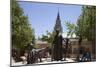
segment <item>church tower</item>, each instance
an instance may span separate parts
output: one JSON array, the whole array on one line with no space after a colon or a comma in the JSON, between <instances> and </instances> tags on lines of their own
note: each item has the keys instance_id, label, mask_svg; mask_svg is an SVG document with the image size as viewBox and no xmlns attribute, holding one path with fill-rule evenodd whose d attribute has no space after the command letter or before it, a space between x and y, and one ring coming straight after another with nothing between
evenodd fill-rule
<instances>
[{"instance_id":1,"label":"church tower","mask_svg":"<svg viewBox=\"0 0 100 67\"><path fill-rule=\"evenodd\" d=\"M54 32L57 30L59 30L60 33L64 32L62 30L61 22L60 18L59 11L58 12L56 20L56 23L54 28Z\"/></svg>"}]
</instances>

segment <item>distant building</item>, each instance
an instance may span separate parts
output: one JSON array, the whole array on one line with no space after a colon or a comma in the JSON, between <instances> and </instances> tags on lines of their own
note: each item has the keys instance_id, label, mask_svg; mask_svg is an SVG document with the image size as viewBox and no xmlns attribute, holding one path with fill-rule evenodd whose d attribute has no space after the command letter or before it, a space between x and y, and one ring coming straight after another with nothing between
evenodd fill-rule
<instances>
[{"instance_id":1,"label":"distant building","mask_svg":"<svg viewBox=\"0 0 100 67\"><path fill-rule=\"evenodd\" d=\"M46 48L47 47L49 43L46 41L36 40L36 44L37 48Z\"/></svg>"},{"instance_id":2,"label":"distant building","mask_svg":"<svg viewBox=\"0 0 100 67\"><path fill-rule=\"evenodd\" d=\"M68 50L70 50L68 54L71 55L69 56L74 58L75 56L76 58L79 50L80 56L82 56L82 55L86 49L86 48L90 48L89 49L92 54L92 43L91 42L86 40L87 39L82 40L81 47L79 49L78 40L80 39L76 38L69 38L70 42L69 46L70 44L70 49Z\"/></svg>"}]
</instances>

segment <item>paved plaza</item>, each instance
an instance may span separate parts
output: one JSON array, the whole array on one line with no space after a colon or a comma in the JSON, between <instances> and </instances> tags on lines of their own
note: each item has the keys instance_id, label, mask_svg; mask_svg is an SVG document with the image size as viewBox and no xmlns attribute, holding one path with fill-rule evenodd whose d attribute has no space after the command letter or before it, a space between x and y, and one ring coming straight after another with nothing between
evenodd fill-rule
<instances>
[{"instance_id":1,"label":"paved plaza","mask_svg":"<svg viewBox=\"0 0 100 67\"><path fill-rule=\"evenodd\" d=\"M73 59L75 58L66 58L66 60L64 61L51 61L51 58L47 58L46 60L46 58L42 58L42 62L35 63L32 65L41 64L48 64L61 63L66 63L71 62L75 62ZM24 62L12 62L12 66L25 65L28 63L26 62L22 63Z\"/></svg>"}]
</instances>

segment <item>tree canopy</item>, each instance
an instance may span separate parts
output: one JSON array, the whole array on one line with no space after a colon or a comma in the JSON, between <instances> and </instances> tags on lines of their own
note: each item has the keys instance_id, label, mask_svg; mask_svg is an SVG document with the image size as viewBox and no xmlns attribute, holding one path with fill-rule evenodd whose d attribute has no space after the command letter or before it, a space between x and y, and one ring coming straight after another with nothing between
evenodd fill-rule
<instances>
[{"instance_id":1,"label":"tree canopy","mask_svg":"<svg viewBox=\"0 0 100 67\"><path fill-rule=\"evenodd\" d=\"M96 7L94 6L83 6L82 9L82 13L78 19L77 24L76 31L77 35L80 35L85 38L91 41L91 40L95 40L96 34Z\"/></svg>"},{"instance_id":2,"label":"tree canopy","mask_svg":"<svg viewBox=\"0 0 100 67\"><path fill-rule=\"evenodd\" d=\"M16 0L12 0L11 3L12 1L11 11L12 15L11 13L12 19L11 23L12 27L12 32L11 30L12 36L12 46L20 49L22 48L29 43L33 41L32 40L36 39L35 38L34 34L34 30L32 29L30 23L29 25L28 17L24 15L23 9L22 9Z\"/></svg>"},{"instance_id":3,"label":"tree canopy","mask_svg":"<svg viewBox=\"0 0 100 67\"><path fill-rule=\"evenodd\" d=\"M75 29L76 25L73 23L67 22L65 23L66 27L66 28L68 32L67 36L71 35L71 38L74 33L75 33Z\"/></svg>"},{"instance_id":4,"label":"tree canopy","mask_svg":"<svg viewBox=\"0 0 100 67\"><path fill-rule=\"evenodd\" d=\"M68 32L68 36L69 34L72 35L74 33L78 36L80 37L81 35L81 37L90 41L95 41L96 37L96 7L94 6L82 6L82 12L78 19L77 20L76 24L70 23L71 22L66 22L66 24L65 24Z\"/></svg>"}]
</instances>

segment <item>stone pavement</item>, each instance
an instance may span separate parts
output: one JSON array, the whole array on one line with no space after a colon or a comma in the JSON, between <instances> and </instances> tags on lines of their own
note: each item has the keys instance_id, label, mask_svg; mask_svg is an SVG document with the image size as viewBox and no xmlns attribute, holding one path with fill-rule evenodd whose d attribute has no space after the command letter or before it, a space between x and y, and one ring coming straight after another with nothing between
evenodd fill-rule
<instances>
[{"instance_id":1,"label":"stone pavement","mask_svg":"<svg viewBox=\"0 0 100 67\"><path fill-rule=\"evenodd\" d=\"M72 62L76 62L72 59L74 58L66 58L66 60L64 61L51 61L51 58L47 58L46 60L46 58L42 58L42 62L34 63L35 64L50 64L54 63L52 64L57 63L65 63ZM26 65L28 63L26 62L22 63L24 62L12 62L12 65L10 66L15 66L22 65Z\"/></svg>"}]
</instances>

